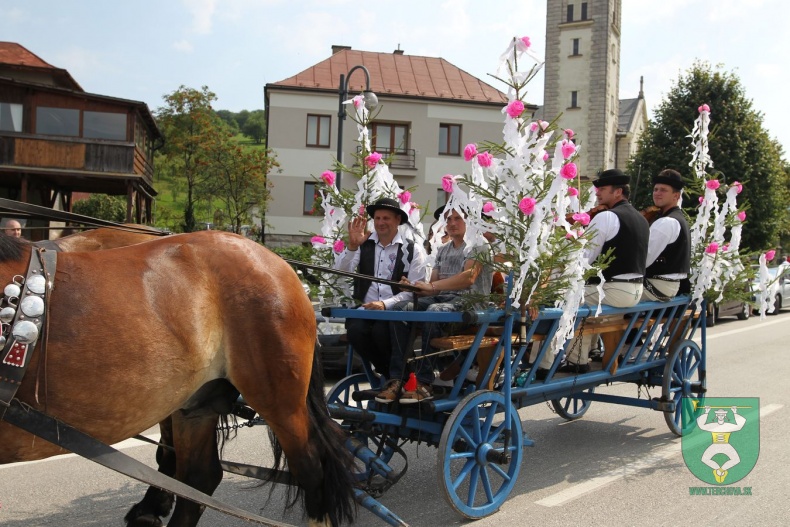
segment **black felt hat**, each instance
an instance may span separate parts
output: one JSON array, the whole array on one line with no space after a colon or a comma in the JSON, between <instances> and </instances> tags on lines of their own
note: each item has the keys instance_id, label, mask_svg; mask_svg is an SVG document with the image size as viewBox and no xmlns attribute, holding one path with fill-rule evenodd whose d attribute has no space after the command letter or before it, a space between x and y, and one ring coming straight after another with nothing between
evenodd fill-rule
<instances>
[{"instance_id":1,"label":"black felt hat","mask_svg":"<svg viewBox=\"0 0 790 527\"><path fill-rule=\"evenodd\" d=\"M366 207L367 214L372 218L377 210L383 209L392 211L400 215L401 220L400 223L401 225L408 222L408 216L404 210L400 208L397 200L390 198L381 198L373 204Z\"/></svg>"},{"instance_id":2,"label":"black felt hat","mask_svg":"<svg viewBox=\"0 0 790 527\"><path fill-rule=\"evenodd\" d=\"M433 214L434 218L438 221L440 217L443 213L446 205L442 205L435 210Z\"/></svg>"},{"instance_id":3,"label":"black felt hat","mask_svg":"<svg viewBox=\"0 0 790 527\"><path fill-rule=\"evenodd\" d=\"M666 184L678 191L682 190L684 186L680 173L671 169L665 169L653 178L653 185L658 184Z\"/></svg>"},{"instance_id":4,"label":"black felt hat","mask_svg":"<svg viewBox=\"0 0 790 527\"><path fill-rule=\"evenodd\" d=\"M625 185L630 183L630 177L625 174L619 169L609 169L602 172L599 176L593 183L594 187L599 187L613 185Z\"/></svg>"}]
</instances>

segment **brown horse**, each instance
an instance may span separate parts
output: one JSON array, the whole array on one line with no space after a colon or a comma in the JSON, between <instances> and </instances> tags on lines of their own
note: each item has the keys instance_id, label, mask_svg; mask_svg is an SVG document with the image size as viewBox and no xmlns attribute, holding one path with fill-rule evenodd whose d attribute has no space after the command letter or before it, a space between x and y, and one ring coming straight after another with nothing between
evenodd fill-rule
<instances>
[{"instance_id":1,"label":"brown horse","mask_svg":"<svg viewBox=\"0 0 790 527\"><path fill-rule=\"evenodd\" d=\"M223 477L216 448L215 428L218 415L227 412L239 392L267 422L276 437L275 453L283 452L299 485L311 525L335 525L354 518L353 491L350 479L352 462L340 430L327 414L314 349L316 335L314 313L296 275L286 263L263 247L236 235L214 231L175 236L108 251L60 254L49 313L49 331L45 370L38 368L41 352L35 353L16 398L35 407L36 372L46 371L45 392L39 394L42 410L108 444L131 437L155 424L170 419L175 455L168 470L177 478L211 495ZM60 449L0 421L0 463L37 459L61 453ZM0 235L0 277L24 274L30 251L29 244ZM158 517L168 513L167 494L150 488L146 498L126 516L130 525L162 525ZM203 507L179 498L169 525L195 526Z\"/></svg>"},{"instance_id":2,"label":"brown horse","mask_svg":"<svg viewBox=\"0 0 790 527\"><path fill-rule=\"evenodd\" d=\"M129 230L114 228L101 228L84 231L62 237L53 242L62 252L86 252L109 249L134 245L162 237L171 235L166 235L158 230L135 224L124 224Z\"/></svg>"}]
</instances>

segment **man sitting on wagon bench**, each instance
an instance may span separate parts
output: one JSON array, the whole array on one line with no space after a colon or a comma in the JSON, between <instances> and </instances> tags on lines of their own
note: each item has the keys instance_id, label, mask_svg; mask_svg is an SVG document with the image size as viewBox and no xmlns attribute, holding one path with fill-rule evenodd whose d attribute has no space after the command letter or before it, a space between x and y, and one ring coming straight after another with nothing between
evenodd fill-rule
<instances>
[{"instance_id":1,"label":"man sitting on wagon bench","mask_svg":"<svg viewBox=\"0 0 790 527\"><path fill-rule=\"evenodd\" d=\"M594 181L598 205L606 205L608 209L597 214L587 228L594 234L586 249L588 261L592 263L602 254L613 248L613 261L604 271L603 297L599 295L600 280L596 277L589 280L585 286L585 305L596 307L598 303L623 308L632 307L639 302L643 292L643 282L646 264L648 241L650 232L647 220L627 201L630 194L630 177L617 169L610 169L601 173L600 177ZM585 335L580 343L578 335L568 346L566 359L567 363L561 371L581 373L589 370L588 358L593 336ZM539 364L540 369L549 369L554 359L548 353Z\"/></svg>"},{"instance_id":2,"label":"man sitting on wagon bench","mask_svg":"<svg viewBox=\"0 0 790 527\"><path fill-rule=\"evenodd\" d=\"M480 250L488 250L488 245L481 248L473 248L469 254L465 254L467 246L465 239L466 225L464 217L455 210L443 212L446 222L446 233L451 239L437 250L436 264L432 272L429 282L419 281L412 283L421 289L423 295L417 301L417 309L432 312L445 312L458 310L464 303L463 295L467 293L489 294L491 290L493 273L473 257ZM401 394L402 384L393 383L376 397L377 402L389 403L399 398L401 404L413 404L433 398L431 384L434 379L433 367L430 361L425 359L417 361L415 376L417 381L416 389ZM411 326L409 324L392 322L393 359L391 364L393 368L397 363L395 359L396 354L405 352L404 341L410 345ZM433 322L424 322L422 333L422 355L431 353L430 339L441 335L441 324ZM410 310L414 305L409 302L401 302L394 309ZM402 368L400 372L390 370L393 380L399 372L402 376L405 372ZM406 360L401 360L399 364L404 365Z\"/></svg>"},{"instance_id":3,"label":"man sitting on wagon bench","mask_svg":"<svg viewBox=\"0 0 790 527\"><path fill-rule=\"evenodd\" d=\"M396 200L389 198L382 198L366 208L367 213L373 220L374 232L368 235L365 231L368 219L357 217L350 221L348 245L335 267L345 271L353 271L383 279L395 281L405 278L411 281L424 280L426 260L422 247L402 238L398 226L408 221L408 216L399 206ZM370 320L347 318L346 325L348 340L357 352L371 363L379 374L386 379L394 379L391 370L392 348L390 337L390 322L385 320ZM353 296L365 310L378 310L391 309L398 303L412 298L412 293L385 284L357 278L354 282Z\"/></svg>"},{"instance_id":4,"label":"man sitting on wagon bench","mask_svg":"<svg viewBox=\"0 0 790 527\"><path fill-rule=\"evenodd\" d=\"M681 191L684 185L680 173L670 168L660 172L653 180L653 203L660 209L661 215L651 224L647 258L646 278L644 284L643 301L668 301L679 293L688 292L687 276L690 269L690 235L688 223L679 205Z\"/></svg>"}]
</instances>

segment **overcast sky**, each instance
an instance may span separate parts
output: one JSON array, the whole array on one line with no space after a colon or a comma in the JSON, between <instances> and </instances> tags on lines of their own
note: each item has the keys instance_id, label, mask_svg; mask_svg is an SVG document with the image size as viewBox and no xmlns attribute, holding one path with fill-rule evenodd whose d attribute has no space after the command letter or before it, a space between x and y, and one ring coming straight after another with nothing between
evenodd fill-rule
<instances>
[{"instance_id":1,"label":"overcast sky","mask_svg":"<svg viewBox=\"0 0 790 527\"><path fill-rule=\"evenodd\" d=\"M333 43L368 51L390 52L399 47L407 54L440 57L503 90L502 86L486 75L496 70L499 57L512 36L530 36L535 51L544 55L546 0L400 0L396 1L304 0L138 0L127 2L101 0L0 0L0 40L17 42L56 67L67 69L87 92L147 102L153 112L162 105L162 97L184 85L195 88L207 85L218 97L215 108L233 111L263 109L263 85L285 79L330 56ZM764 114L764 124L772 136L790 150L790 105L784 100L790 81L790 69L787 65L790 33L787 29L788 3L780 0L623 0L620 98L637 97L640 76L644 76L646 101L651 111L679 77L697 58L721 65L739 76L755 108ZM543 76L538 76L529 91L529 102L542 104Z\"/></svg>"}]
</instances>

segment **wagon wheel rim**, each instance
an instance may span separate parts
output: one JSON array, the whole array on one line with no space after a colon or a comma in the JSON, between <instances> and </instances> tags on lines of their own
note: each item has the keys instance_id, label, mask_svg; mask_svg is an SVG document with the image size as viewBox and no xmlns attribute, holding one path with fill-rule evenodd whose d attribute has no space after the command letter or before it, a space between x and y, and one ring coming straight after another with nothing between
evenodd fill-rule
<instances>
[{"instance_id":1,"label":"wagon wheel rim","mask_svg":"<svg viewBox=\"0 0 790 527\"><path fill-rule=\"evenodd\" d=\"M693 421L692 400L699 401L704 399L706 380L702 351L697 343L691 340L683 340L676 345L667 358L662 383L662 400L675 402L675 410L671 412L663 412L666 422L671 432L676 435L681 436L683 432Z\"/></svg>"},{"instance_id":2,"label":"wagon wheel rim","mask_svg":"<svg viewBox=\"0 0 790 527\"><path fill-rule=\"evenodd\" d=\"M570 396L551 400L552 405L557 414L568 421L572 421L581 418L587 411L591 405L592 401L581 398L577 396ZM592 387L584 391L584 393L593 394L596 388Z\"/></svg>"},{"instance_id":3,"label":"wagon wheel rim","mask_svg":"<svg viewBox=\"0 0 790 527\"><path fill-rule=\"evenodd\" d=\"M517 479L523 455L523 436L520 418L514 406L498 392L485 390L472 393L459 403L444 426L439 446L439 456L437 466L441 489L446 500L457 513L468 519L480 519L497 511L508 497ZM510 428L506 426L503 417L506 404L510 405ZM491 461L501 458L505 453L508 460Z\"/></svg>"}]
</instances>

